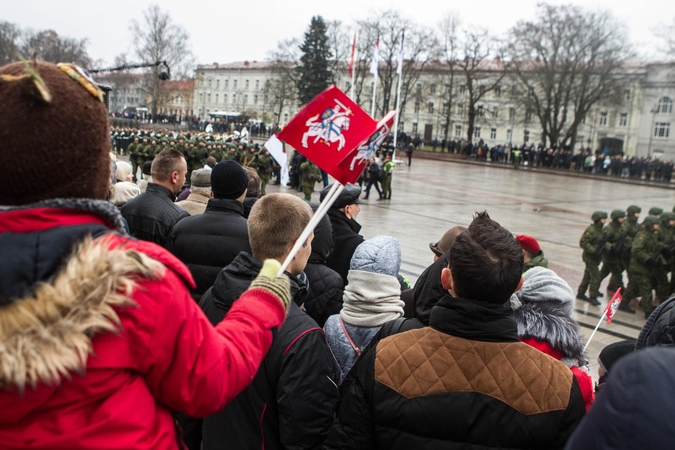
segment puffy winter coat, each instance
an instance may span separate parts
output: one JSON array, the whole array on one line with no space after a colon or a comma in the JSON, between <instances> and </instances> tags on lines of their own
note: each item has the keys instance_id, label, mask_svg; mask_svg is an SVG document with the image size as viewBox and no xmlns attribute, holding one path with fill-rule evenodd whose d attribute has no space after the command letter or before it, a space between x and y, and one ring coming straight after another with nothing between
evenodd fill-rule
<instances>
[{"instance_id":1,"label":"puffy winter coat","mask_svg":"<svg viewBox=\"0 0 675 450\"><path fill-rule=\"evenodd\" d=\"M586 412L577 381L564 364L519 341L515 322L510 306L501 306L446 296L433 309L430 319L430 326L397 334L384 339L361 356L341 387L342 399L336 421L325 444L327 449L360 449L364 448L409 449L417 448L432 449L489 449L498 448L521 449L558 449L562 447Z\"/></svg>"},{"instance_id":2,"label":"puffy winter coat","mask_svg":"<svg viewBox=\"0 0 675 450\"><path fill-rule=\"evenodd\" d=\"M272 341L272 331L283 322L286 313L279 300L264 290L251 290L242 296L224 321L213 327L192 299L185 285L193 283L188 269L171 254L154 244L126 238L111 231L121 229L121 218L114 207L106 202L87 200L58 200L0 212L0 320L3 334L0 361L0 446L4 449L93 449L97 448L176 449L182 446L174 425L172 410L202 416L219 410L249 384Z\"/></svg>"},{"instance_id":3,"label":"puffy winter coat","mask_svg":"<svg viewBox=\"0 0 675 450\"><path fill-rule=\"evenodd\" d=\"M660 305L650 316L643 327L636 342L636 350L639 350L650 347L675 347L675 297L672 297Z\"/></svg>"},{"instance_id":4,"label":"puffy winter coat","mask_svg":"<svg viewBox=\"0 0 675 450\"><path fill-rule=\"evenodd\" d=\"M311 287L311 292L304 306L308 315L316 321L322 329L329 316L340 312L343 302L342 298L344 287L343 281L339 274L325 265L327 259L333 250L334 240L332 226L328 217L324 216L315 229L312 244L312 252L304 271Z\"/></svg>"},{"instance_id":5,"label":"puffy winter coat","mask_svg":"<svg viewBox=\"0 0 675 450\"><path fill-rule=\"evenodd\" d=\"M209 200L206 210L203 214L186 218L175 225L169 236L166 247L184 263L188 266L196 283L196 288L192 290L193 297L197 300L212 286L221 269L231 263L240 252L251 252L248 237L247 221L243 215L244 205L237 200L213 198Z\"/></svg>"},{"instance_id":6,"label":"puffy winter coat","mask_svg":"<svg viewBox=\"0 0 675 450\"><path fill-rule=\"evenodd\" d=\"M326 265L341 276L345 285L347 284L347 276L350 266L352 256L355 250L364 240L362 236L358 234L362 226L353 219L348 219L342 211L334 208L330 208L327 213L332 225L335 240L333 253L327 258Z\"/></svg>"},{"instance_id":7,"label":"puffy winter coat","mask_svg":"<svg viewBox=\"0 0 675 450\"><path fill-rule=\"evenodd\" d=\"M187 212L174 203L174 196L169 189L154 183L148 183L146 191L128 202L121 209L122 216L127 220L131 235L137 238L155 243L164 247L172 227L180 220L190 216Z\"/></svg>"},{"instance_id":8,"label":"puffy winter coat","mask_svg":"<svg viewBox=\"0 0 675 450\"><path fill-rule=\"evenodd\" d=\"M250 386L220 412L204 419L203 432L203 450L220 449L225 445L238 449L254 448L275 449L313 449L321 447L331 425L338 398L334 360L327 346L323 332L312 319L297 306L305 301L305 292L302 288L302 282L291 275L293 301L286 320L275 336L272 347ZM260 270L261 263L247 253L241 253L231 264L221 271L214 285L202 298L200 305L212 322L217 323L231 309L236 309L238 293L245 290Z\"/></svg>"}]
</instances>

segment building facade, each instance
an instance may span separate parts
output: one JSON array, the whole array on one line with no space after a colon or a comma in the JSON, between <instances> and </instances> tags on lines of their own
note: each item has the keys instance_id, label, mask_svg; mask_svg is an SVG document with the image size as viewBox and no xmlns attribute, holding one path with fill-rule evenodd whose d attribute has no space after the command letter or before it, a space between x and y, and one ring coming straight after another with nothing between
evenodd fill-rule
<instances>
[{"instance_id":1,"label":"building facade","mask_svg":"<svg viewBox=\"0 0 675 450\"><path fill-rule=\"evenodd\" d=\"M588 148L593 150L606 147L622 151L626 155L675 159L675 140L671 135L671 124L675 125L672 102L675 97L675 63L654 63L626 64L624 70L630 81L620 101L607 106L600 102L593 106L578 129L575 149ZM243 113L267 123L286 124L300 108L292 92L282 93L283 77L272 62L247 61L224 64L201 65L197 67L194 100L194 113L202 119L207 119L214 113ZM425 142L466 139L468 124L468 94L465 82L461 74L456 75L451 86L447 83L447 74L430 64L421 74L410 91L399 121L399 130L422 138ZM536 116L527 110L514 94L513 83L506 76L497 88L488 92L476 105L473 142L482 140L489 145L538 145L542 141L542 131ZM369 74L362 82L361 106L367 111L371 110L373 78ZM337 85L346 92L350 89L350 81L345 72L335 75ZM448 92L452 92L452 101L448 102Z\"/></svg>"}]
</instances>

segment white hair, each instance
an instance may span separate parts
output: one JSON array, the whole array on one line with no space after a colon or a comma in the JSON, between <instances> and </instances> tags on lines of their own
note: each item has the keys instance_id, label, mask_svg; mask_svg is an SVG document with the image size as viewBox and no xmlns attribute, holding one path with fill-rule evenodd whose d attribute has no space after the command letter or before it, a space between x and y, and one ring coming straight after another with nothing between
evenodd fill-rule
<instances>
[{"instance_id":1,"label":"white hair","mask_svg":"<svg viewBox=\"0 0 675 450\"><path fill-rule=\"evenodd\" d=\"M123 161L117 161L116 164L117 168L116 169L116 173L117 181L120 182L128 181L127 179L128 175L132 174L132 169L131 165L127 162Z\"/></svg>"}]
</instances>

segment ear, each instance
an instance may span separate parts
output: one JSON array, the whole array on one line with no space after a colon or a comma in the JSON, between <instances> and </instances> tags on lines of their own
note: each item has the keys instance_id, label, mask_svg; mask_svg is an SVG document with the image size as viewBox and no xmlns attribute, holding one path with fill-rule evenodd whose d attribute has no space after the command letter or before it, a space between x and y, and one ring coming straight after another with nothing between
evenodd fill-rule
<instances>
[{"instance_id":1,"label":"ear","mask_svg":"<svg viewBox=\"0 0 675 450\"><path fill-rule=\"evenodd\" d=\"M451 291L453 288L453 282L452 273L450 269L448 268L444 268L441 273L441 283L444 289Z\"/></svg>"},{"instance_id":2,"label":"ear","mask_svg":"<svg viewBox=\"0 0 675 450\"><path fill-rule=\"evenodd\" d=\"M519 291L522 287L524 283L524 279L521 274L521 277L516 289L515 292Z\"/></svg>"}]
</instances>

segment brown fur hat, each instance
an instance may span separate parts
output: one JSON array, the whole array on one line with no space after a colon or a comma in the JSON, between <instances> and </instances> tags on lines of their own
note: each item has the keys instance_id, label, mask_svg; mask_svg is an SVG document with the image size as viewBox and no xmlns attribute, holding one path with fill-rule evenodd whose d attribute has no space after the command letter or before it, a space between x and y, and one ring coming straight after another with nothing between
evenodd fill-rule
<instances>
[{"instance_id":1,"label":"brown fur hat","mask_svg":"<svg viewBox=\"0 0 675 450\"><path fill-rule=\"evenodd\" d=\"M105 199L110 175L110 144L107 112L103 103L87 91L82 85L51 63L31 62L30 64L44 81L44 85L51 96L51 102L44 101L31 78L11 79L28 74L27 70L23 63L13 63L0 68L0 166L3 170L3 175L0 179L0 205L22 205L53 198L84 198Z\"/></svg>"}]
</instances>

